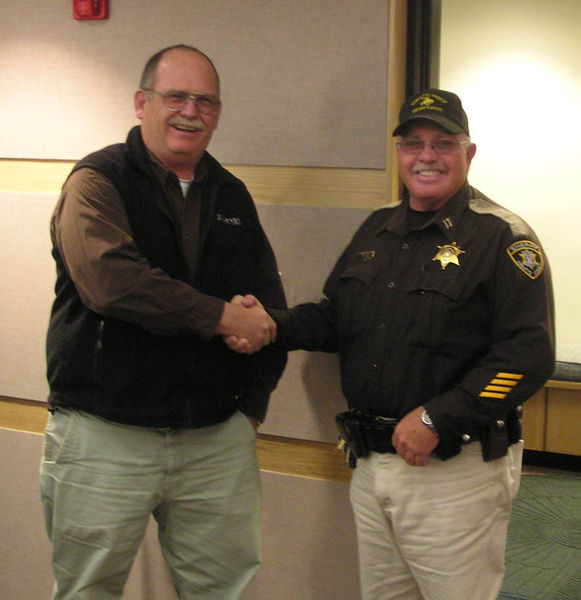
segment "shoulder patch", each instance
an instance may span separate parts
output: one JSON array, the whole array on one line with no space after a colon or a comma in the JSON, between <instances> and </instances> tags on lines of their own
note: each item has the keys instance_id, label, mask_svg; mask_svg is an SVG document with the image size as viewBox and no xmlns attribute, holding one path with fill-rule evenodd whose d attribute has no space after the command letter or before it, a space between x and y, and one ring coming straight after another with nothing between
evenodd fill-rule
<instances>
[{"instance_id":1,"label":"shoulder patch","mask_svg":"<svg viewBox=\"0 0 581 600\"><path fill-rule=\"evenodd\" d=\"M524 273L532 279L538 278L544 270L544 258L540 246L534 242L529 240L520 240L510 245L506 250L513 263Z\"/></svg>"}]
</instances>

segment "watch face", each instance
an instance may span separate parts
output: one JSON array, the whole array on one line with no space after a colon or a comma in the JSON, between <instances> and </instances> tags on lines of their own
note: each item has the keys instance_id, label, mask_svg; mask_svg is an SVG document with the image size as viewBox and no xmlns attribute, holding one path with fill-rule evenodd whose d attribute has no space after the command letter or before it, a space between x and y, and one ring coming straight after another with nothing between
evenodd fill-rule
<instances>
[{"instance_id":1,"label":"watch face","mask_svg":"<svg viewBox=\"0 0 581 600\"><path fill-rule=\"evenodd\" d=\"M421 416L421 420L423 424L433 432L436 436L437 437L439 437L437 430L426 410L424 409Z\"/></svg>"}]
</instances>

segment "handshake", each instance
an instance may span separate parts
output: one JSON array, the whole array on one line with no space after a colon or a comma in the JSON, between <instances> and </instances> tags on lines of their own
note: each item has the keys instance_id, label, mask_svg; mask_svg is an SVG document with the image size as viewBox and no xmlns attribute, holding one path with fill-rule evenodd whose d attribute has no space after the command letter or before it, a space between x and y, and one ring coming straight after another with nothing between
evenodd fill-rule
<instances>
[{"instance_id":1,"label":"handshake","mask_svg":"<svg viewBox=\"0 0 581 600\"><path fill-rule=\"evenodd\" d=\"M259 351L262 347L271 343L276 339L276 324L266 312L257 298L252 295L241 296L237 295L225 304L224 312L215 333L222 336L225 343L230 349L239 353L249 354Z\"/></svg>"}]
</instances>

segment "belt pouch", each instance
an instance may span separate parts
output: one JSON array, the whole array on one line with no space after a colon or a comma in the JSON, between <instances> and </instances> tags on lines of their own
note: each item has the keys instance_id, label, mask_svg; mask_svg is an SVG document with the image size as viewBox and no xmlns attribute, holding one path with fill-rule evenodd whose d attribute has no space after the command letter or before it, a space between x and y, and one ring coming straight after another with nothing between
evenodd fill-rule
<instances>
[{"instance_id":1,"label":"belt pouch","mask_svg":"<svg viewBox=\"0 0 581 600\"><path fill-rule=\"evenodd\" d=\"M341 435L348 445L356 458L365 458L370 454L366 444L362 431L360 420L356 417L352 411L346 411L336 415L335 420Z\"/></svg>"},{"instance_id":2,"label":"belt pouch","mask_svg":"<svg viewBox=\"0 0 581 600\"><path fill-rule=\"evenodd\" d=\"M486 462L504 457L507 453L508 445L508 436L506 427L499 428L493 425L481 428L480 432L483 460Z\"/></svg>"}]
</instances>

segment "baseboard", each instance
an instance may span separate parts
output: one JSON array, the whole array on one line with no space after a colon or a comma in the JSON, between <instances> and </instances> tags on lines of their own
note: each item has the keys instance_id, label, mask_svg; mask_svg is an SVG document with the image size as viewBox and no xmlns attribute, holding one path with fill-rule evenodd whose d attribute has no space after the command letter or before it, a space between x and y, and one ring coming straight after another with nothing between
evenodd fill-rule
<instances>
[{"instance_id":1,"label":"baseboard","mask_svg":"<svg viewBox=\"0 0 581 600\"><path fill-rule=\"evenodd\" d=\"M546 468L575 471L581 472L581 456L531 450L524 449L523 464L529 466L534 466Z\"/></svg>"}]
</instances>

